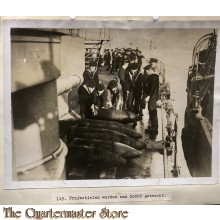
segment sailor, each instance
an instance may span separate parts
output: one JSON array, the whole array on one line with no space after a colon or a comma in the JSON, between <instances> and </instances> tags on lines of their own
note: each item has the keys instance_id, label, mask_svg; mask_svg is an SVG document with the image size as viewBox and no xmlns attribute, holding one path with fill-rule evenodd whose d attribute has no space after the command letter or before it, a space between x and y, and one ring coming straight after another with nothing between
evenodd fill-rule
<instances>
[{"instance_id":1,"label":"sailor","mask_svg":"<svg viewBox=\"0 0 220 220\"><path fill-rule=\"evenodd\" d=\"M114 79L110 81L107 87L108 97L108 102L107 104L108 108L113 108L117 110L122 110L123 104L123 91L121 86L117 79L118 78L114 78Z\"/></svg>"},{"instance_id":2,"label":"sailor","mask_svg":"<svg viewBox=\"0 0 220 220\"><path fill-rule=\"evenodd\" d=\"M125 107L127 110L141 115L141 102L143 95L143 75L142 73L138 71L138 64L136 63L132 63L130 66L131 71L126 74L125 81L125 87L124 85L126 97L125 99L126 103L126 107Z\"/></svg>"},{"instance_id":3,"label":"sailor","mask_svg":"<svg viewBox=\"0 0 220 220\"><path fill-rule=\"evenodd\" d=\"M117 73L122 65L123 59L121 50L119 50L118 54L116 55L118 55L116 59L116 65L115 63L116 73Z\"/></svg>"},{"instance_id":4,"label":"sailor","mask_svg":"<svg viewBox=\"0 0 220 220\"><path fill-rule=\"evenodd\" d=\"M96 86L97 97L96 104L97 108L99 109L103 108L107 108L108 94L107 89L105 87L103 83L98 83Z\"/></svg>"},{"instance_id":5,"label":"sailor","mask_svg":"<svg viewBox=\"0 0 220 220\"><path fill-rule=\"evenodd\" d=\"M126 95L124 86L125 84L125 76L128 70L129 62L128 60L123 60L121 68L119 69L118 76L123 92L123 103L125 103L125 102Z\"/></svg>"},{"instance_id":6,"label":"sailor","mask_svg":"<svg viewBox=\"0 0 220 220\"><path fill-rule=\"evenodd\" d=\"M150 124L146 130L146 131L151 132L157 134L158 132L158 121L156 104L158 100L159 84L159 70L157 66L158 60L159 59L151 58L150 60L150 64L151 66L149 70L150 72L150 74L147 79L147 84L146 101L148 104L149 118Z\"/></svg>"},{"instance_id":7,"label":"sailor","mask_svg":"<svg viewBox=\"0 0 220 220\"><path fill-rule=\"evenodd\" d=\"M144 72L143 73L144 77L144 81L147 82L147 79L150 74L151 64L149 64L143 68Z\"/></svg>"},{"instance_id":8,"label":"sailor","mask_svg":"<svg viewBox=\"0 0 220 220\"><path fill-rule=\"evenodd\" d=\"M142 64L142 59L145 57L141 54L143 53L139 50L137 50L137 57L138 69L140 72Z\"/></svg>"},{"instance_id":9,"label":"sailor","mask_svg":"<svg viewBox=\"0 0 220 220\"><path fill-rule=\"evenodd\" d=\"M104 61L106 69L107 70L111 69L110 68L111 56L109 49L105 49L104 54Z\"/></svg>"},{"instance_id":10,"label":"sailor","mask_svg":"<svg viewBox=\"0 0 220 220\"><path fill-rule=\"evenodd\" d=\"M95 84L94 80L90 79L89 79L86 83L81 85L78 90L79 100L80 110L80 114L82 119L89 118L91 118L93 115L94 110L95 112L95 105L97 102L97 95L95 89Z\"/></svg>"},{"instance_id":11,"label":"sailor","mask_svg":"<svg viewBox=\"0 0 220 220\"><path fill-rule=\"evenodd\" d=\"M141 107L142 111L141 112L141 116L143 116L143 109L147 108L146 107L146 100L145 100L148 89L148 78L150 74L150 71L151 65L149 64L142 69L144 69L143 78L143 96L141 102Z\"/></svg>"},{"instance_id":12,"label":"sailor","mask_svg":"<svg viewBox=\"0 0 220 220\"><path fill-rule=\"evenodd\" d=\"M112 63L111 74L115 74L116 70L116 62L118 55L118 53L116 49L115 50L112 54Z\"/></svg>"},{"instance_id":13,"label":"sailor","mask_svg":"<svg viewBox=\"0 0 220 220\"><path fill-rule=\"evenodd\" d=\"M84 71L83 76L84 80L82 84L84 85L85 84L90 80L92 80L96 83L94 84L98 84L99 82L99 78L97 70L97 63L94 61L90 61L89 63L89 67L88 69Z\"/></svg>"},{"instance_id":14,"label":"sailor","mask_svg":"<svg viewBox=\"0 0 220 220\"><path fill-rule=\"evenodd\" d=\"M130 60L131 62L134 61L132 62L137 63L137 55L135 50L131 50L130 56Z\"/></svg>"}]
</instances>

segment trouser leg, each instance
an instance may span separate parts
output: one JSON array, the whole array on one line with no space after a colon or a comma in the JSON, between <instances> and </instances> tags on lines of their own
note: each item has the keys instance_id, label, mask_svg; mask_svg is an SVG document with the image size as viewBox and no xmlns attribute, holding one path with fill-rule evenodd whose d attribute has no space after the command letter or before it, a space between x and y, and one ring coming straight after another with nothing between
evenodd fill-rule
<instances>
[{"instance_id":1,"label":"trouser leg","mask_svg":"<svg viewBox=\"0 0 220 220\"><path fill-rule=\"evenodd\" d=\"M151 129L153 130L157 130L158 128L158 119L156 105L156 101L154 100L150 100L148 104L149 117L150 121Z\"/></svg>"},{"instance_id":2,"label":"trouser leg","mask_svg":"<svg viewBox=\"0 0 220 220\"><path fill-rule=\"evenodd\" d=\"M136 114L140 114L141 112L141 106L140 108L141 104L141 100L139 96L135 96L134 109L134 113Z\"/></svg>"},{"instance_id":3,"label":"trouser leg","mask_svg":"<svg viewBox=\"0 0 220 220\"><path fill-rule=\"evenodd\" d=\"M157 113L157 109L152 109L154 110L150 109L149 112L150 122L152 131L153 130L157 130L158 128L158 120Z\"/></svg>"},{"instance_id":4,"label":"trouser leg","mask_svg":"<svg viewBox=\"0 0 220 220\"><path fill-rule=\"evenodd\" d=\"M133 100L134 98L133 91L129 91L131 92L128 94L127 106L127 110L129 111L132 111L133 107Z\"/></svg>"}]
</instances>

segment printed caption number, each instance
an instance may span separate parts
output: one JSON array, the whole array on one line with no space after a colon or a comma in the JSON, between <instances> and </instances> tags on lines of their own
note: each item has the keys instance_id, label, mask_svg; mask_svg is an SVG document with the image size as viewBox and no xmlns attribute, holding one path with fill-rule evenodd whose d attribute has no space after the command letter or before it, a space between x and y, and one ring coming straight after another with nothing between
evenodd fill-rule
<instances>
[{"instance_id":1,"label":"printed caption number","mask_svg":"<svg viewBox=\"0 0 220 220\"><path fill-rule=\"evenodd\" d=\"M63 196L61 197L57 197L57 201L65 201L66 200Z\"/></svg>"},{"instance_id":2,"label":"printed caption number","mask_svg":"<svg viewBox=\"0 0 220 220\"><path fill-rule=\"evenodd\" d=\"M138 195L130 195L130 198L142 198L142 195L140 194Z\"/></svg>"}]
</instances>

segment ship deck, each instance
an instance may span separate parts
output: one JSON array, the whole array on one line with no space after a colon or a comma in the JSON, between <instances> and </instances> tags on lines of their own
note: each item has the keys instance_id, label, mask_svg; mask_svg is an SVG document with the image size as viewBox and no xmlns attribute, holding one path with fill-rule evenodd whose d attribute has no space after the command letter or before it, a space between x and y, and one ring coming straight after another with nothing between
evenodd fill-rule
<instances>
[{"instance_id":1,"label":"ship deck","mask_svg":"<svg viewBox=\"0 0 220 220\"><path fill-rule=\"evenodd\" d=\"M172 172L174 164L174 148L171 156L164 156L163 150L157 150L152 147L148 147L142 151L142 153L140 157L128 160L127 161L125 166L115 169L103 170L101 176L106 179L110 178L123 179L136 179L159 178L170 178L174 177ZM184 178L191 177L185 161L182 148L181 137L181 130L179 130L177 140L177 165L180 171L178 177ZM143 135L142 141L146 143L149 141L149 133L146 133L145 129L147 128L149 116L147 106L143 111L144 117L143 115L142 120L137 123L136 130ZM161 108L158 108L158 117L159 125L158 134L156 137L155 142L162 141L162 121ZM106 73L98 75L100 79L106 86L109 81L115 77L115 75ZM98 167L90 168L89 176L85 177L88 179L96 179L100 176L98 171ZM79 169L75 172L81 172Z\"/></svg>"}]
</instances>

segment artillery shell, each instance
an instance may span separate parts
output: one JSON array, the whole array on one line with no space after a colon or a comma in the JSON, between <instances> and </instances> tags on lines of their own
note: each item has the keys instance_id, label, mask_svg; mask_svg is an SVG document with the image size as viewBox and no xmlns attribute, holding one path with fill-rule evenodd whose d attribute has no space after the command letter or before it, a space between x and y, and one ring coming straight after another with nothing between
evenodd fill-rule
<instances>
[{"instance_id":1,"label":"artillery shell","mask_svg":"<svg viewBox=\"0 0 220 220\"><path fill-rule=\"evenodd\" d=\"M143 137L141 134L134 130L134 129L123 126L119 126L115 124L110 124L102 123L104 124L98 123L100 124L96 123L88 122L85 120L81 120L78 122L78 126L82 127L102 129L108 129L110 130L119 132L124 134L130 137L137 139L139 139Z\"/></svg>"},{"instance_id":2,"label":"artillery shell","mask_svg":"<svg viewBox=\"0 0 220 220\"><path fill-rule=\"evenodd\" d=\"M128 145L117 142L108 141L104 140L91 139L81 138L74 138L72 143L76 144L85 145L89 145L104 149L108 150L124 158L129 159L135 158L140 156L141 154L141 152L132 147L128 146Z\"/></svg>"},{"instance_id":3,"label":"artillery shell","mask_svg":"<svg viewBox=\"0 0 220 220\"><path fill-rule=\"evenodd\" d=\"M139 121L142 117L131 112L127 111L120 110L108 109L101 109L97 112L99 113L95 116L93 117L96 119L106 120L110 121L114 121L124 123L131 123Z\"/></svg>"},{"instance_id":4,"label":"artillery shell","mask_svg":"<svg viewBox=\"0 0 220 220\"><path fill-rule=\"evenodd\" d=\"M146 144L142 142L139 140L134 139L123 134L115 131L113 131L106 129L85 128L81 127L71 127L68 132L68 136L67 139L70 144L73 139L74 138L78 138L76 137L83 138L94 139L111 141L116 142L122 143L132 147L138 150L140 150L146 148Z\"/></svg>"},{"instance_id":5,"label":"artillery shell","mask_svg":"<svg viewBox=\"0 0 220 220\"><path fill-rule=\"evenodd\" d=\"M131 128L132 127L128 124L124 124L119 122L113 121L102 120L100 119L101 120L97 119L99 120L93 119L83 119L85 120L83 120L81 119L77 121L84 121L89 123L102 124L106 126L111 125L115 125L121 127L127 127Z\"/></svg>"},{"instance_id":6,"label":"artillery shell","mask_svg":"<svg viewBox=\"0 0 220 220\"><path fill-rule=\"evenodd\" d=\"M72 142L72 143L80 145L93 146L107 150L112 151L113 149L113 142L111 141L107 141L94 139L80 138L74 138Z\"/></svg>"},{"instance_id":7,"label":"artillery shell","mask_svg":"<svg viewBox=\"0 0 220 220\"><path fill-rule=\"evenodd\" d=\"M71 160L73 164L73 166L75 161L79 161L83 160L85 162L83 163L98 164L99 166L108 167L116 167L124 165L126 162L126 160L118 155L117 155L113 153L99 148L95 148L92 146L88 146L72 144L68 144L68 151L69 165L71 165Z\"/></svg>"},{"instance_id":8,"label":"artillery shell","mask_svg":"<svg viewBox=\"0 0 220 220\"><path fill-rule=\"evenodd\" d=\"M134 148L122 143L116 142L114 142L114 147L113 151L114 153L119 155L124 158L129 159L131 159L141 156L142 153Z\"/></svg>"}]
</instances>

